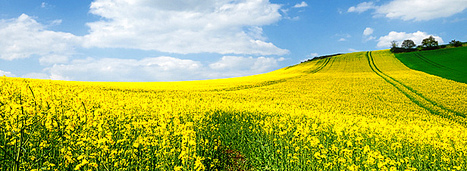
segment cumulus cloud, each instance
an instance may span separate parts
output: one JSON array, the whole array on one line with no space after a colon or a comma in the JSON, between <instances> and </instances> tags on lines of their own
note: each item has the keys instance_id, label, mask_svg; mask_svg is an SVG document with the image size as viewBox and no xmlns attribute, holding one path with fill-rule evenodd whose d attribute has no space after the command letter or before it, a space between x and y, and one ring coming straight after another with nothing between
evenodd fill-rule
<instances>
[{"instance_id":1,"label":"cumulus cloud","mask_svg":"<svg viewBox=\"0 0 467 171\"><path fill-rule=\"evenodd\" d=\"M173 1L159 0L122 0L118 1L110 0L97 0L91 4L90 13L101 16L102 20L86 24L90 27L90 34L85 36L86 41L85 46L90 47L115 48L130 48L183 54L194 53L245 54L272 55L280 55L288 53L288 50L276 47L273 43L267 42L262 34L261 26L272 24L280 20L282 16L279 12L280 5L271 3L267 0L240 1L222 0L177 0Z\"/></svg>"},{"instance_id":2,"label":"cumulus cloud","mask_svg":"<svg viewBox=\"0 0 467 171\"><path fill-rule=\"evenodd\" d=\"M267 72L278 68L278 63L285 58L230 56L224 56L217 62L205 64L199 61L165 57L139 59L93 58L74 60L77 48L129 48L186 54L191 53L250 54L255 56L266 55L279 55L289 53L287 49L282 49L267 41L267 37L263 33L262 26L272 24L283 18L278 11L281 6L265 0L244 1L216 0L164 1L160 0L156 1L143 0L133 1L97 0L91 4L90 13L101 16L101 20L87 24L90 28L88 36L76 36L70 33L51 31L48 27L60 25L62 20L51 20L48 25L39 23L33 17L23 14L17 18L5 20L0 20L0 59L7 60L12 60L33 57L38 57L39 63L45 66L42 72L35 72L21 75L28 78L86 81L165 81L219 78L242 76ZM0 74L12 76L11 72L1 71Z\"/></svg>"},{"instance_id":3,"label":"cumulus cloud","mask_svg":"<svg viewBox=\"0 0 467 171\"><path fill-rule=\"evenodd\" d=\"M110 58L96 59L90 58L82 60L73 60L71 63L67 64L54 65L53 67L47 69L50 74L50 79L65 80L88 81L131 81L154 80L160 81L175 80L186 78L196 78L198 70L201 68L201 63L196 61L186 60L162 56L164 57L151 58L147 58L139 60L133 59L120 59Z\"/></svg>"},{"instance_id":4,"label":"cumulus cloud","mask_svg":"<svg viewBox=\"0 0 467 171\"><path fill-rule=\"evenodd\" d=\"M363 35L364 41L367 41L372 40L377 38L375 37L370 35L372 35L374 31L375 30L369 27L368 27L363 31Z\"/></svg>"},{"instance_id":5,"label":"cumulus cloud","mask_svg":"<svg viewBox=\"0 0 467 171\"><path fill-rule=\"evenodd\" d=\"M392 47L391 46L391 42L394 41L401 43L405 40L409 39L414 41L415 44L420 45L423 39L427 38L432 35L429 34L425 32L418 31L413 33L399 32L391 31L388 35L380 37L378 40L377 47L384 48ZM438 41L439 44L445 43L441 37L437 36L432 36Z\"/></svg>"},{"instance_id":6,"label":"cumulus cloud","mask_svg":"<svg viewBox=\"0 0 467 171\"><path fill-rule=\"evenodd\" d=\"M393 0L386 4L378 6L371 2L365 2L361 3L356 6L353 6L348 9L348 12L356 12L361 13L371 9L375 10L374 16L382 16L393 19L401 19L405 21L413 20L418 21L429 20L439 18L448 17L461 12L467 8L467 0Z\"/></svg>"},{"instance_id":7,"label":"cumulus cloud","mask_svg":"<svg viewBox=\"0 0 467 171\"><path fill-rule=\"evenodd\" d=\"M294 8L301 8L309 6L308 5L306 2L302 1L301 3L294 5Z\"/></svg>"},{"instance_id":8,"label":"cumulus cloud","mask_svg":"<svg viewBox=\"0 0 467 171\"><path fill-rule=\"evenodd\" d=\"M91 58L74 60L67 64L58 64L45 69L43 73L30 73L22 76L29 78L35 78L61 80L86 81L178 81L221 78L233 77L250 75L262 73L274 70L278 68L278 62L285 60L282 58L260 57L226 56L215 62L206 65L199 61L164 56L160 57L146 58L140 60L132 59L119 59L111 58L97 59Z\"/></svg>"},{"instance_id":9,"label":"cumulus cloud","mask_svg":"<svg viewBox=\"0 0 467 171\"><path fill-rule=\"evenodd\" d=\"M47 64L67 61L69 56L74 53L75 46L80 46L81 39L73 34L61 32L57 32L46 30L44 26L26 14L23 14L17 18L6 20L0 20L0 59L9 60L27 58L33 55L39 55L41 58L41 64ZM55 25L60 23L54 21Z\"/></svg>"},{"instance_id":10,"label":"cumulus cloud","mask_svg":"<svg viewBox=\"0 0 467 171\"><path fill-rule=\"evenodd\" d=\"M210 73L206 73L212 78L232 77L249 75L262 73L274 69L278 66L278 61L284 60L283 58L277 59L273 58L261 57L255 58L251 57L231 56L224 56L218 61L214 63L209 64Z\"/></svg>"},{"instance_id":11,"label":"cumulus cloud","mask_svg":"<svg viewBox=\"0 0 467 171\"><path fill-rule=\"evenodd\" d=\"M15 77L15 75L10 72L0 70L0 78L2 76Z\"/></svg>"}]
</instances>

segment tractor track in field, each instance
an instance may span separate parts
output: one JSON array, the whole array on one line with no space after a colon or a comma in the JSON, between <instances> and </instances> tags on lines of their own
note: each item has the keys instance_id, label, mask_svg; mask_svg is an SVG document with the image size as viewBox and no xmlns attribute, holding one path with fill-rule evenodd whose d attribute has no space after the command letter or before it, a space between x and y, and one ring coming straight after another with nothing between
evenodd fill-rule
<instances>
[{"instance_id":1,"label":"tractor track in field","mask_svg":"<svg viewBox=\"0 0 467 171\"><path fill-rule=\"evenodd\" d=\"M454 71L458 71L451 68L445 66L435 62L423 56L422 54L418 53L414 53L416 57L425 62L433 66L438 68L443 69Z\"/></svg>"},{"instance_id":2,"label":"tractor track in field","mask_svg":"<svg viewBox=\"0 0 467 171\"><path fill-rule=\"evenodd\" d=\"M209 90L210 91L235 91L249 89L255 88L268 86L276 84L285 82L291 79L302 77L303 76L296 76L288 78L287 78L269 81L264 81L259 83L246 85L241 85L233 87L219 89ZM318 72L325 68L330 62L331 61L330 58L326 58L321 62L322 61L317 62L319 63L319 66L317 68L307 71L306 72L306 73L311 74L317 73ZM332 64L334 62L331 62L331 66Z\"/></svg>"},{"instance_id":3,"label":"tractor track in field","mask_svg":"<svg viewBox=\"0 0 467 171\"><path fill-rule=\"evenodd\" d=\"M397 80L381 71L376 65L374 61L373 57L369 51L366 54L370 68L379 76L387 82L395 87L399 91L402 93L414 103L423 108L427 110L431 113L442 117L447 118L462 124L463 126L467 125L466 115L462 113L449 109L427 98L412 88L402 83L401 81Z\"/></svg>"},{"instance_id":4,"label":"tractor track in field","mask_svg":"<svg viewBox=\"0 0 467 171\"><path fill-rule=\"evenodd\" d=\"M226 88L220 89L209 90L212 91L233 91L249 89L255 88L268 86L280 83L285 82L289 79L292 79L290 78L285 78L287 79L282 79L270 81L264 81L259 83L253 84L240 85L238 86ZM294 78L293 76L292 78Z\"/></svg>"},{"instance_id":5,"label":"tractor track in field","mask_svg":"<svg viewBox=\"0 0 467 171\"><path fill-rule=\"evenodd\" d=\"M331 60L330 59L332 58L325 58L323 62L321 62L321 65L314 69L307 71L307 73L314 74L312 73L316 73L318 72L327 66Z\"/></svg>"}]
</instances>

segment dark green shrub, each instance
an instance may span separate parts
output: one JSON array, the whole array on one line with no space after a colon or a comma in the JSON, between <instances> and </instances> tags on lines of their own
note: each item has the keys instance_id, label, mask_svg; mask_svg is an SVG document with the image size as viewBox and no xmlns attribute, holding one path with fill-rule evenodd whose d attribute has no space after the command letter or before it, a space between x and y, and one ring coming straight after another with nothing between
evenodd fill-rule
<instances>
[{"instance_id":1,"label":"dark green shrub","mask_svg":"<svg viewBox=\"0 0 467 171\"><path fill-rule=\"evenodd\" d=\"M455 47L459 47L462 46L462 42L454 40L452 40L449 44Z\"/></svg>"}]
</instances>

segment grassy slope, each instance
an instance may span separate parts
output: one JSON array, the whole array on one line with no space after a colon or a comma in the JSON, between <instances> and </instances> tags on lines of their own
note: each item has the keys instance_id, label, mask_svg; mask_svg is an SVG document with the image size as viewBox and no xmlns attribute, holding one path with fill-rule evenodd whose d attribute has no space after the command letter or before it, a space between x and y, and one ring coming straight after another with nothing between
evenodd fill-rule
<instances>
[{"instance_id":1,"label":"grassy slope","mask_svg":"<svg viewBox=\"0 0 467 171\"><path fill-rule=\"evenodd\" d=\"M467 83L467 47L461 47L457 48L442 49L430 51L415 52L396 54L395 56L409 68L425 72L430 74L439 76L456 81L464 83Z\"/></svg>"}]
</instances>

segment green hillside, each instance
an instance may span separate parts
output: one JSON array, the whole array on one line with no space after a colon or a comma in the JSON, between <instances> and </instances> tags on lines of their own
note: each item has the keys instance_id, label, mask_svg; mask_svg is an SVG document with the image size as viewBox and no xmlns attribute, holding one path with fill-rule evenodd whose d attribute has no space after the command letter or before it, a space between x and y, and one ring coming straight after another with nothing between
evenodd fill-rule
<instances>
[{"instance_id":1,"label":"green hillside","mask_svg":"<svg viewBox=\"0 0 467 171\"><path fill-rule=\"evenodd\" d=\"M404 53L395 54L396 57L407 66L412 69L422 71L430 74L439 76L456 81L464 83L467 83L467 47L460 47L458 48L452 48L427 51Z\"/></svg>"}]
</instances>

